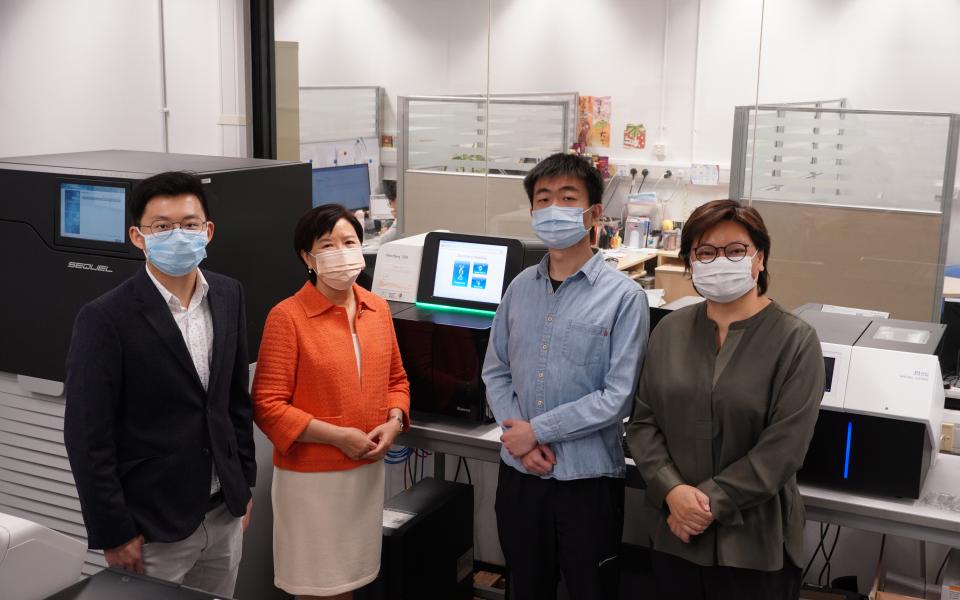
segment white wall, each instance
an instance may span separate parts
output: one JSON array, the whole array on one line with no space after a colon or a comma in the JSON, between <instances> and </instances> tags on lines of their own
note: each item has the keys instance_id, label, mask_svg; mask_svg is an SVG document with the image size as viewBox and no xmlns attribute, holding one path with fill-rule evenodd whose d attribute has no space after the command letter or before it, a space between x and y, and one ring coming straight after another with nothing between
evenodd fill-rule
<instances>
[{"instance_id":1,"label":"white wall","mask_svg":"<svg viewBox=\"0 0 960 600\"><path fill-rule=\"evenodd\" d=\"M217 122L220 113L219 48L218 30L219 24L217 0L163 0L163 23L164 27L167 106L169 110L169 152L214 155L221 154L221 140Z\"/></svg>"},{"instance_id":2,"label":"white wall","mask_svg":"<svg viewBox=\"0 0 960 600\"><path fill-rule=\"evenodd\" d=\"M55 0L10 0L0 3L0 156L6 156L117 148L140 150L160 150L162 142L157 2L149 0L100 0L88 2L66 2Z\"/></svg>"},{"instance_id":3,"label":"white wall","mask_svg":"<svg viewBox=\"0 0 960 600\"><path fill-rule=\"evenodd\" d=\"M756 101L757 65L761 26L760 11L762 0L704 0L701 4L697 73L695 122L696 132L693 162L712 164L729 165L731 154L734 107L751 104Z\"/></svg>"},{"instance_id":4,"label":"white wall","mask_svg":"<svg viewBox=\"0 0 960 600\"><path fill-rule=\"evenodd\" d=\"M163 0L165 41L166 95L169 112L169 152L231 156L250 156L252 149L248 134L247 113L246 78L248 59L245 55L245 33L247 29L244 0Z\"/></svg>"},{"instance_id":5,"label":"white wall","mask_svg":"<svg viewBox=\"0 0 960 600\"><path fill-rule=\"evenodd\" d=\"M867 109L960 112L960 37L956 33L960 22L960 4L954 0L927 0L919 10L896 0L849 0L842 2L827 0L807 0L800 2L785 0L766 0L766 6L760 88L760 99L764 102L810 97L849 97L851 107Z\"/></svg>"},{"instance_id":6,"label":"white wall","mask_svg":"<svg viewBox=\"0 0 960 600\"><path fill-rule=\"evenodd\" d=\"M113 148L164 151L164 125L161 87L160 0L89 0L81 3L58 0L5 0L0 3L0 156L70 152ZM248 156L246 127L219 125L219 121L243 122L246 112L244 50L244 0L163 0L167 105L169 109L169 150L178 153Z\"/></svg>"},{"instance_id":7,"label":"white wall","mask_svg":"<svg viewBox=\"0 0 960 600\"><path fill-rule=\"evenodd\" d=\"M689 162L696 44L697 0L645 0L641 2L618 0L492 0L489 4L491 26L490 35L489 92L495 94L552 91L614 96L612 139L621 140L623 127L628 122L644 122L648 131L648 150L624 150L617 143L609 152L612 156L652 161L652 145L659 137L662 81L667 80L664 133L669 155ZM317 2L310 0L276 0L276 39L300 42L301 85L381 85L389 96L382 125L388 134L396 128L396 96L404 95L465 94L487 92L488 2L464 1L410 0L400 3L383 0L358 0L348 3ZM663 76L664 28L668 5L671 32L667 41L666 77Z\"/></svg>"},{"instance_id":8,"label":"white wall","mask_svg":"<svg viewBox=\"0 0 960 600\"><path fill-rule=\"evenodd\" d=\"M486 88L486 37L487 3L468 0L408 0L401 2L386 0L354 0L347 2L304 0L275 0L275 36L278 41L295 41L300 43L300 85L378 85L384 87L387 97L382 124L385 133L396 132L396 97L402 95L427 94L436 95L482 93Z\"/></svg>"},{"instance_id":9,"label":"white wall","mask_svg":"<svg viewBox=\"0 0 960 600\"><path fill-rule=\"evenodd\" d=\"M597 152L614 156L650 157L653 144L659 137L663 77L664 27L669 3L665 0L648 0L640 2L624 2L616 0L528 0L520 2L512 0L492 0L493 15L491 38L491 93L578 92L583 95L612 97L610 150L595 148ZM623 128L626 123L643 123L647 130L647 151L621 149ZM689 98L692 93L692 65L674 68L668 64L667 78L672 82L682 82ZM676 127L667 127L681 139L689 140L689 124L677 122ZM692 4L684 0L678 6Z\"/></svg>"}]
</instances>

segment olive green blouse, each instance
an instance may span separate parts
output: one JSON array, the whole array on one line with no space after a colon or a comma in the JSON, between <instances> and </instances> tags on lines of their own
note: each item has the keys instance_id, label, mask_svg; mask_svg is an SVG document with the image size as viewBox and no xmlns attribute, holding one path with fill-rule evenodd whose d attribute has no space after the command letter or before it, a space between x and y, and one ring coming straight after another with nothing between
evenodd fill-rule
<instances>
[{"instance_id":1,"label":"olive green blouse","mask_svg":"<svg viewBox=\"0 0 960 600\"><path fill-rule=\"evenodd\" d=\"M664 318L652 333L627 434L629 448L647 485L646 498L663 513L654 538L654 548L704 566L725 566L770 571L782 569L784 553L797 566L804 564L802 543L805 514L794 474L801 466L814 429L824 388L824 366L820 344L813 328L773 302L749 319L731 324L722 348L717 352L715 323L707 317L706 302L680 309ZM665 495L678 484L694 485L708 495L715 522L687 545L674 536L667 525Z\"/></svg>"}]
</instances>

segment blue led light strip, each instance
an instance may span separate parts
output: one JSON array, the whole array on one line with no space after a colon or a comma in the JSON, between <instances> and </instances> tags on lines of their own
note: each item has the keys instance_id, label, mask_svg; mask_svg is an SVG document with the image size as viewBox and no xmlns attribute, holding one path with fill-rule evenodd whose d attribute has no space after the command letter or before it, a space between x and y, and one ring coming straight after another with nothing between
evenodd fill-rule
<instances>
[{"instance_id":1,"label":"blue led light strip","mask_svg":"<svg viewBox=\"0 0 960 600\"><path fill-rule=\"evenodd\" d=\"M849 473L849 467L851 450L852 436L852 421L848 421L846 444L843 476L845 480L848 479Z\"/></svg>"}]
</instances>

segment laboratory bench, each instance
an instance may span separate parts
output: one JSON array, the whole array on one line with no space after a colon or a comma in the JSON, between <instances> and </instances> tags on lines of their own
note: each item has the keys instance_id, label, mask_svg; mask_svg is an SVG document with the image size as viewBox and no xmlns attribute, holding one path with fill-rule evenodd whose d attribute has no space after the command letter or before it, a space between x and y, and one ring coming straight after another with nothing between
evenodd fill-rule
<instances>
[{"instance_id":1,"label":"laboratory bench","mask_svg":"<svg viewBox=\"0 0 960 600\"><path fill-rule=\"evenodd\" d=\"M808 520L828 523L960 548L960 456L940 453L929 470L919 500L860 495L804 484L799 485ZM434 452L434 478L445 478L445 454L490 462L499 462L501 429L496 423L484 424L449 418L415 414L410 429L399 436L396 443ZM643 489L645 485L632 459L627 457L627 486ZM932 497L938 501L935 505L928 502Z\"/></svg>"}]
</instances>

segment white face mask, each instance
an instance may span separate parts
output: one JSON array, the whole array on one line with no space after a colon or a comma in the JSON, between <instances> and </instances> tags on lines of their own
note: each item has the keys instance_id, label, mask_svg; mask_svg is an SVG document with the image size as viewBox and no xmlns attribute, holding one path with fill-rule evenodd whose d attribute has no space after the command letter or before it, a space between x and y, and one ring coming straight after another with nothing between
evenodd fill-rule
<instances>
[{"instance_id":1,"label":"white face mask","mask_svg":"<svg viewBox=\"0 0 960 600\"><path fill-rule=\"evenodd\" d=\"M712 263L703 263L694 259L692 263L692 273L693 283L698 292L706 299L720 303L729 303L743 296L757 285L757 280L752 276L753 259L757 253L751 256L745 256L741 261L733 261L724 256L718 256Z\"/></svg>"},{"instance_id":2,"label":"white face mask","mask_svg":"<svg viewBox=\"0 0 960 600\"><path fill-rule=\"evenodd\" d=\"M360 246L340 249L323 251L310 255L315 259L317 276L323 283L331 288L339 290L345 290L351 287L366 264Z\"/></svg>"}]
</instances>

